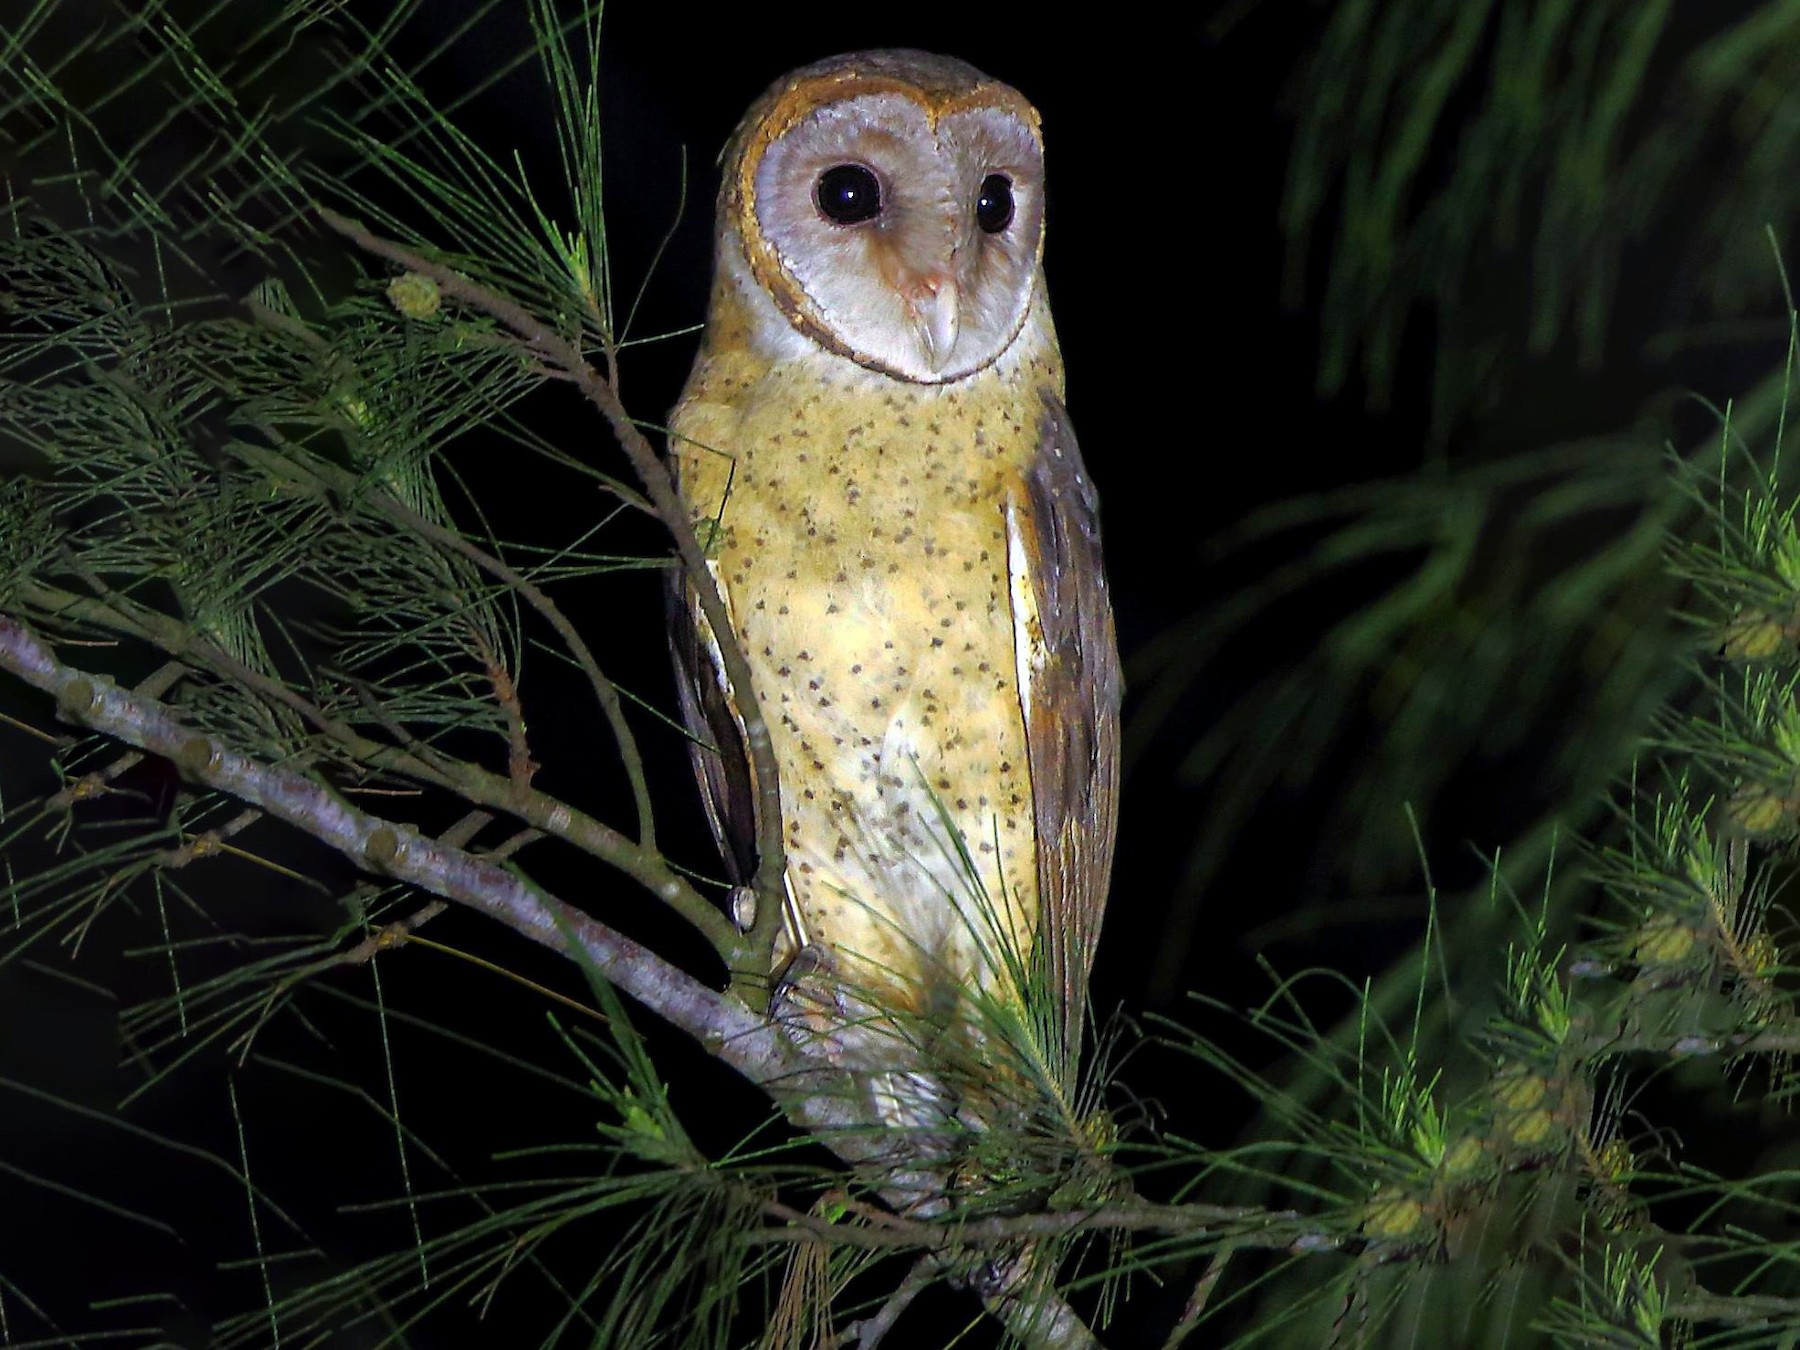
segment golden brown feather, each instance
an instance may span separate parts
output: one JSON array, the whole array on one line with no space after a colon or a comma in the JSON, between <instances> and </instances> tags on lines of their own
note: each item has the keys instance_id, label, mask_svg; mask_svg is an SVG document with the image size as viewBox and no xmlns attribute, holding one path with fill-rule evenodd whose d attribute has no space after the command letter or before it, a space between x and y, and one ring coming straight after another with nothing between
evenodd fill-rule
<instances>
[{"instance_id":1,"label":"golden brown feather","mask_svg":"<svg viewBox=\"0 0 1800 1350\"><path fill-rule=\"evenodd\" d=\"M851 1056L849 1017L868 1006L949 1018L973 989L1013 1002L1025 996L1002 950L1044 955L1074 1042L1106 892L1116 822L1119 667L1100 558L1096 501L1062 406L1062 367L1042 283L1042 156L1037 115L1016 92L949 58L885 51L835 58L785 77L751 109L728 151L720 203L717 273L702 351L671 422L676 472L760 691L779 770L792 930L825 974L825 1031ZM675 640L702 783L729 862L741 879L753 864L754 819L735 701L685 590ZM834 212L826 174L851 165L851 211Z\"/></svg>"}]
</instances>

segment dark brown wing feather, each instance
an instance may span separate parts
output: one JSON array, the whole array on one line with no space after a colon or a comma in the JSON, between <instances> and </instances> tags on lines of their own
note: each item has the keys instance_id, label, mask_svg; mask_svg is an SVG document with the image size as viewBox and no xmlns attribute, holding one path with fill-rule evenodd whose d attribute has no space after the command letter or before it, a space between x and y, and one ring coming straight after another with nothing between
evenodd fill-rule
<instances>
[{"instance_id":1,"label":"dark brown wing feather","mask_svg":"<svg viewBox=\"0 0 1800 1350\"><path fill-rule=\"evenodd\" d=\"M1026 476L1028 567L1044 643L1041 664L1034 663L1024 712L1038 846L1038 882L1052 975L1061 996L1069 1051L1080 1045L1087 986L1108 889L1116 833L1120 746L1119 720L1123 683L1111 606L1102 564L1097 494L1085 470L1066 411L1058 398L1046 395L1037 454Z\"/></svg>"},{"instance_id":2,"label":"dark brown wing feather","mask_svg":"<svg viewBox=\"0 0 1800 1350\"><path fill-rule=\"evenodd\" d=\"M690 737L689 747L706 810L733 885L747 885L756 871L756 799L741 719L708 629L686 577L677 569L671 573L666 591L671 644L682 716Z\"/></svg>"}]
</instances>

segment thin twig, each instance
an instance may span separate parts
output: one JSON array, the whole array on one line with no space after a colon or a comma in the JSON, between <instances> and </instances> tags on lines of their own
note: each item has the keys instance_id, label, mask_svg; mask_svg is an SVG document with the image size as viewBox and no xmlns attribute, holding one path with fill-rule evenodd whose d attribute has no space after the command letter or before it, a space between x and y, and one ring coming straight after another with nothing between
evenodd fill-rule
<instances>
[{"instance_id":1,"label":"thin twig","mask_svg":"<svg viewBox=\"0 0 1800 1350\"><path fill-rule=\"evenodd\" d=\"M169 707L59 662L49 647L12 618L0 614L0 666L56 698L63 718L174 761L194 780L243 800L321 840L358 864L485 913L535 941L564 952L576 947L611 983L702 1042L712 1053L762 1086L779 1089L797 1071L793 1050L778 1029L732 997L717 993L646 948L490 861L423 836L410 826L365 813L310 777L258 762L182 724Z\"/></svg>"},{"instance_id":2,"label":"thin twig","mask_svg":"<svg viewBox=\"0 0 1800 1350\"><path fill-rule=\"evenodd\" d=\"M840 1340L840 1344L852 1346L857 1350L876 1350L897 1321L919 1294L938 1277L938 1266L928 1258L921 1258L912 1266L900 1285L887 1298L875 1316L854 1324Z\"/></svg>"},{"instance_id":3,"label":"thin twig","mask_svg":"<svg viewBox=\"0 0 1800 1350\"><path fill-rule=\"evenodd\" d=\"M655 849L654 814L639 746L628 724L616 687L603 672L579 632L547 594L516 570L456 533L423 517L387 493L369 494L377 509L445 549L451 550L502 582L552 627L588 680L592 692L606 718L632 791L638 822L638 842L647 849Z\"/></svg>"},{"instance_id":4,"label":"thin twig","mask_svg":"<svg viewBox=\"0 0 1800 1350\"><path fill-rule=\"evenodd\" d=\"M821 1238L868 1250L918 1250L940 1251L1088 1231L1114 1231L1218 1235L1228 1233L1236 1245L1280 1249L1324 1250L1341 1244L1322 1242L1316 1226L1294 1211L1274 1211L1197 1204L1165 1205L1114 1201L1102 1207L967 1220L922 1220L881 1211L875 1223L845 1224L766 1199L763 1211L783 1224L757 1234L762 1241L815 1241Z\"/></svg>"},{"instance_id":5,"label":"thin twig","mask_svg":"<svg viewBox=\"0 0 1800 1350\"><path fill-rule=\"evenodd\" d=\"M261 813L255 810L241 811L224 825L189 837L179 846L158 852L154 857L155 865L164 870L178 869L224 850L225 841L234 835L240 833L261 818Z\"/></svg>"},{"instance_id":6,"label":"thin twig","mask_svg":"<svg viewBox=\"0 0 1800 1350\"><path fill-rule=\"evenodd\" d=\"M766 997L766 983L781 912L785 866L777 770L768 725L762 716L748 659L735 639L723 601L705 564L705 553L684 509L668 468L622 405L614 385L587 360L579 345L556 331L524 307L474 281L456 269L375 234L335 212L320 207L319 214L326 225L367 252L435 280L443 296L482 311L516 334L534 357L564 371L608 422L674 543L678 557L719 646L727 673L745 715L745 735L758 795L758 864L754 882L759 901L754 933L760 969L733 969L747 998L759 1002Z\"/></svg>"},{"instance_id":7,"label":"thin twig","mask_svg":"<svg viewBox=\"0 0 1800 1350\"><path fill-rule=\"evenodd\" d=\"M302 474L347 497L354 492L358 500L445 551L458 555L504 584L552 627L585 676L613 735L633 796L638 822L638 842L648 849L655 848L654 815L639 747L626 719L615 684L606 676L577 629L542 589L508 564L459 534L412 509L388 491L372 490L354 474L319 461L301 465L290 457L269 455L270 467ZM276 443L287 443L276 428L264 428Z\"/></svg>"},{"instance_id":8,"label":"thin twig","mask_svg":"<svg viewBox=\"0 0 1800 1350\"><path fill-rule=\"evenodd\" d=\"M1665 1308L1666 1317L1687 1321L1735 1324L1759 1323L1778 1318L1791 1319L1800 1314L1800 1298L1746 1295L1718 1296L1701 1294L1670 1299Z\"/></svg>"},{"instance_id":9,"label":"thin twig","mask_svg":"<svg viewBox=\"0 0 1800 1350\"><path fill-rule=\"evenodd\" d=\"M1222 1276L1235 1248L1227 1246L1216 1251L1204 1269L1184 1307L1181 1317L1165 1342L1163 1350L1180 1350L1203 1316L1211 1294Z\"/></svg>"},{"instance_id":10,"label":"thin twig","mask_svg":"<svg viewBox=\"0 0 1800 1350\"><path fill-rule=\"evenodd\" d=\"M166 653L230 679L257 694L295 712L358 763L372 770L394 773L459 794L474 805L501 810L622 870L667 904L703 934L727 963L743 950L743 937L723 914L667 863L657 850L643 847L601 822L558 799L467 762L432 752L429 757L368 739L280 681L258 672L169 617L117 596L106 600L88 599L36 583L26 583L20 593L36 610L105 627L148 641Z\"/></svg>"},{"instance_id":11,"label":"thin twig","mask_svg":"<svg viewBox=\"0 0 1800 1350\"><path fill-rule=\"evenodd\" d=\"M143 756L135 751L129 751L117 757L102 769L81 775L47 800L47 805L54 810L65 810L75 803L104 791L119 777L141 762ZM169 661L134 686L137 692L153 698L161 698L188 670L180 661Z\"/></svg>"}]
</instances>

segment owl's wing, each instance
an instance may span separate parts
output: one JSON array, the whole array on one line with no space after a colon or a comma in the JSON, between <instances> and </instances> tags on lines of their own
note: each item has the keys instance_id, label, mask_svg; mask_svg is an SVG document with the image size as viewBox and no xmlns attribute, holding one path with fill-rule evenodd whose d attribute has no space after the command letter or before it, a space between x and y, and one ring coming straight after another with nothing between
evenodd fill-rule
<instances>
[{"instance_id":1,"label":"owl's wing","mask_svg":"<svg viewBox=\"0 0 1800 1350\"><path fill-rule=\"evenodd\" d=\"M1066 411L1058 398L1046 394L1037 452L1025 476L1024 493L1007 512L1015 639L1038 847L1038 886L1053 981L1062 1000L1070 1048L1079 1044L1087 985L1109 883L1116 831L1120 746L1119 718L1123 684L1111 606L1102 567L1097 495L1086 473Z\"/></svg>"},{"instance_id":2,"label":"owl's wing","mask_svg":"<svg viewBox=\"0 0 1800 1350\"><path fill-rule=\"evenodd\" d=\"M689 747L707 814L733 884L748 884L756 869L756 795L741 717L717 642L687 579L678 568L670 574L667 590L670 636L682 716L690 737ZM729 611L730 598L716 569L713 575Z\"/></svg>"}]
</instances>

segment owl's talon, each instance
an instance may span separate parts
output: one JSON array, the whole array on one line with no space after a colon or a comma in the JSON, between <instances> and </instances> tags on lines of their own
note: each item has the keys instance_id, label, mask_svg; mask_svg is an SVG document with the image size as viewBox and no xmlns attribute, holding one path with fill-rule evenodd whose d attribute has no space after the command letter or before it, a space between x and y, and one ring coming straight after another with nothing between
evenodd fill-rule
<instances>
[{"instance_id":1,"label":"owl's talon","mask_svg":"<svg viewBox=\"0 0 1800 1350\"><path fill-rule=\"evenodd\" d=\"M799 949L789 960L775 983L771 1001L774 1007L790 1006L803 1002L822 1008L828 1003L820 995L823 982L815 977L832 972L834 965L829 955L822 947L808 945ZM834 996L829 999L832 1011L842 1014L841 1000Z\"/></svg>"},{"instance_id":2,"label":"owl's talon","mask_svg":"<svg viewBox=\"0 0 1800 1350\"><path fill-rule=\"evenodd\" d=\"M771 1016L801 1045L816 1053L821 1051L832 1064L841 1064L840 1032L849 1015L829 952L819 946L807 945L793 955L778 978L771 995Z\"/></svg>"}]
</instances>

